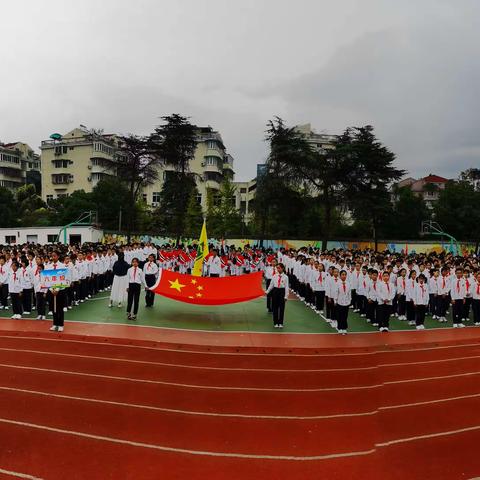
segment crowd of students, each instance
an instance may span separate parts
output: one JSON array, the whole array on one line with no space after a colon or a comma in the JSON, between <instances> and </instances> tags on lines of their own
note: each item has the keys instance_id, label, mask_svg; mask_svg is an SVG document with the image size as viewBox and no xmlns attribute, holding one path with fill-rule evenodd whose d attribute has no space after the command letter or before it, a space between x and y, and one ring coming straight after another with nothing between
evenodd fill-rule
<instances>
[{"instance_id":1,"label":"crowd of students","mask_svg":"<svg viewBox=\"0 0 480 480\"><path fill-rule=\"evenodd\" d=\"M475 254L457 257L445 252L426 255L376 254L372 252L344 251L325 253L312 249L302 249L298 251L280 251L277 259L285 264L293 292L341 334L346 334L348 329L348 313L350 309L382 332L389 332L390 318L394 316L419 330L425 329L425 317L429 315L441 324L447 322L447 315L451 309L454 328L463 328L473 314L474 326L480 326L480 264Z\"/></svg>"},{"instance_id":2,"label":"crowd of students","mask_svg":"<svg viewBox=\"0 0 480 480\"><path fill-rule=\"evenodd\" d=\"M376 254L371 251L352 251L342 250L326 252L311 248L272 251L248 246L242 249L222 246L218 249L211 248L204 265L204 274L213 277L244 274L259 271L263 272L266 284L267 310L272 313L274 328L283 328L286 302L291 290L305 303L341 334L347 334L349 311L353 311L382 332L388 332L392 315L421 331L425 327L425 319L427 315L440 323L447 322L447 315L451 309L454 328L463 328L473 315L473 324L480 327L480 264L475 255L456 257L445 252L426 255ZM38 319L43 320L50 314L53 319L52 331L64 331L64 312L89 300L99 292L110 291L109 308L126 306L127 319L137 319L141 290L145 288L145 307L150 308L154 305L155 295L150 289L156 283L161 269L175 270L181 273L190 273L196 254L195 246L176 248L167 246L157 247L151 243L124 245L87 244L81 247L25 245L17 247L0 247L0 309L12 309L12 318L17 319L36 310ZM66 268L70 287L57 291L45 287L41 280L41 270Z\"/></svg>"}]
</instances>

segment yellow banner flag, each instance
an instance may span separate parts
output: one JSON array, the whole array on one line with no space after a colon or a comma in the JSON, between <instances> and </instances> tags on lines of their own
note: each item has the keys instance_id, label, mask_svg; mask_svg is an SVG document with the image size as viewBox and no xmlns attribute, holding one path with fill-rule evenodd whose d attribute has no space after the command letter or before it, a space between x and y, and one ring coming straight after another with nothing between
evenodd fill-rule
<instances>
[{"instance_id":1,"label":"yellow banner flag","mask_svg":"<svg viewBox=\"0 0 480 480\"><path fill-rule=\"evenodd\" d=\"M208 241L206 227L206 223L204 220L197 248L197 252L192 272L192 276L201 276L202 274L204 259L208 255L209 251L208 246Z\"/></svg>"}]
</instances>

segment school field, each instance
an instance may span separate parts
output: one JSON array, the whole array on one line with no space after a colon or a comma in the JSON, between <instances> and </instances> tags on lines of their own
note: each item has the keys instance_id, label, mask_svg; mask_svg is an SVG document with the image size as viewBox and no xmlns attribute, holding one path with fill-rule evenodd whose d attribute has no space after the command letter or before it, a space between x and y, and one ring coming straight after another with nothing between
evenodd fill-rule
<instances>
[{"instance_id":1,"label":"school field","mask_svg":"<svg viewBox=\"0 0 480 480\"><path fill-rule=\"evenodd\" d=\"M65 313L65 321L139 325L151 327L157 327L194 330L252 332L274 332L280 335L286 333L328 333L337 334L336 330L330 327L322 317L315 313L292 294L286 306L285 323L283 332L273 328L271 315L267 313L264 298L244 303L222 306L197 306L178 302L156 295L154 308L145 308L142 294L138 319L134 322L126 320L125 306L121 308L114 307L108 308L108 292L105 292ZM377 329L368 324L365 319L349 310L349 329L350 333L359 332L376 332ZM391 330L416 330L404 321L400 321L391 316ZM440 323L427 317L425 324L427 329L452 327L451 316L448 323ZM23 318L37 318L34 312ZM0 311L0 316L7 316L7 312ZM467 325L474 325L471 320Z\"/></svg>"}]
</instances>

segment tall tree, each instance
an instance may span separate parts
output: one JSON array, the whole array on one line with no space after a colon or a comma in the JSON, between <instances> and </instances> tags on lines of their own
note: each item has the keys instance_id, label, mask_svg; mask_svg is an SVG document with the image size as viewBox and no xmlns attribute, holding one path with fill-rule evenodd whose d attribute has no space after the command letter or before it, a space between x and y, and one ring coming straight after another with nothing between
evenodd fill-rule
<instances>
[{"instance_id":1,"label":"tall tree","mask_svg":"<svg viewBox=\"0 0 480 480\"><path fill-rule=\"evenodd\" d=\"M199 201L199 194L198 190L195 185L190 194L185 217L185 229L184 233L186 237L192 238L196 238L199 236L203 221L203 213L201 205Z\"/></svg>"},{"instance_id":2,"label":"tall tree","mask_svg":"<svg viewBox=\"0 0 480 480\"><path fill-rule=\"evenodd\" d=\"M194 157L197 144L197 127L189 122L189 118L176 114L161 117L164 123L156 128L150 137L149 141L150 147L158 159L164 163L166 167L171 167L175 173L172 177L172 181L169 187L170 191L175 190L175 203L170 205L170 210L174 220L174 232L176 236L178 244L185 229L185 215L191 193L193 175L190 171L190 162Z\"/></svg>"},{"instance_id":3,"label":"tall tree","mask_svg":"<svg viewBox=\"0 0 480 480\"><path fill-rule=\"evenodd\" d=\"M17 213L21 226L29 226L36 225L39 218L44 218L46 205L37 193L34 185L25 185L17 189L16 193L17 209ZM45 224L42 220L40 223Z\"/></svg>"},{"instance_id":4,"label":"tall tree","mask_svg":"<svg viewBox=\"0 0 480 480\"><path fill-rule=\"evenodd\" d=\"M392 182L399 179L405 174L405 170L397 169L394 165L395 155L375 137L373 126L368 125L363 127L356 127L345 132L352 140L345 159L347 169L345 194L350 208L355 219L369 221L375 245L376 250L378 246L378 239L387 220L392 213L389 188Z\"/></svg>"},{"instance_id":5,"label":"tall tree","mask_svg":"<svg viewBox=\"0 0 480 480\"><path fill-rule=\"evenodd\" d=\"M111 230L123 229L122 223L130 210L130 192L125 183L117 177L107 177L96 184L92 192L92 196L98 216L98 222L104 229ZM137 228L136 224L134 227Z\"/></svg>"},{"instance_id":6,"label":"tall tree","mask_svg":"<svg viewBox=\"0 0 480 480\"><path fill-rule=\"evenodd\" d=\"M4 187L0 187L0 227L11 227L16 226L17 220L17 209L14 195L11 191Z\"/></svg>"},{"instance_id":7,"label":"tall tree","mask_svg":"<svg viewBox=\"0 0 480 480\"><path fill-rule=\"evenodd\" d=\"M121 137L120 144L121 151L118 156L116 165L118 178L122 180L127 187L129 194L129 201L124 216L128 239L129 239L136 223L137 204L142 188L155 182L158 177L158 167L161 163L161 159L156 153L151 144L150 138L133 135Z\"/></svg>"}]
</instances>

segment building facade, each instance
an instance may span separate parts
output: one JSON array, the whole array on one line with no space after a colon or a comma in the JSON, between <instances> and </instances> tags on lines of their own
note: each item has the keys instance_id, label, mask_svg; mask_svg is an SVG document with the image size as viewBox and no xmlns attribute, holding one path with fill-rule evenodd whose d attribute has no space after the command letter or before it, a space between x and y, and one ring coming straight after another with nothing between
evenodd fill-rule
<instances>
[{"instance_id":1,"label":"building facade","mask_svg":"<svg viewBox=\"0 0 480 480\"><path fill-rule=\"evenodd\" d=\"M425 202L426 206L430 209L432 209L434 204L439 198L441 190L445 189L445 187L449 179L430 173L428 176L418 179L410 177L400 181L394 185L393 194L393 200L397 199L395 191L402 188L408 188L417 196L421 196Z\"/></svg>"},{"instance_id":2,"label":"building facade","mask_svg":"<svg viewBox=\"0 0 480 480\"><path fill-rule=\"evenodd\" d=\"M221 184L225 178L233 181L234 175L234 160L232 156L228 154L220 133L214 130L210 127L199 127L197 131L197 145L194 157L190 163L190 172L194 174L198 191L198 201L205 212L207 205L207 194L208 190L219 191ZM162 188L169 172L173 171L173 167L163 165L160 169L158 178L156 182L145 187L143 191L143 198L147 205L154 207L159 205Z\"/></svg>"},{"instance_id":3,"label":"building facade","mask_svg":"<svg viewBox=\"0 0 480 480\"><path fill-rule=\"evenodd\" d=\"M13 191L22 186L30 182L30 178L33 178L35 173L40 175L40 158L26 143L18 142L12 142L14 143L0 144L0 186Z\"/></svg>"},{"instance_id":4,"label":"building facade","mask_svg":"<svg viewBox=\"0 0 480 480\"><path fill-rule=\"evenodd\" d=\"M317 133L315 129L312 128L310 123L306 124L295 126L295 131L302 134L314 150L320 153L326 153L330 150L334 148L334 143L338 136L334 135L325 133Z\"/></svg>"},{"instance_id":5,"label":"building facade","mask_svg":"<svg viewBox=\"0 0 480 480\"><path fill-rule=\"evenodd\" d=\"M68 196L76 190L83 190L90 193L96 184L102 179L109 176L114 176L116 172L115 164L121 152L118 146L118 138L114 135L107 135L90 131L85 128L81 127L72 130L64 135L55 134L48 140L41 141L42 187L42 199L48 202L53 199Z\"/></svg>"}]
</instances>

